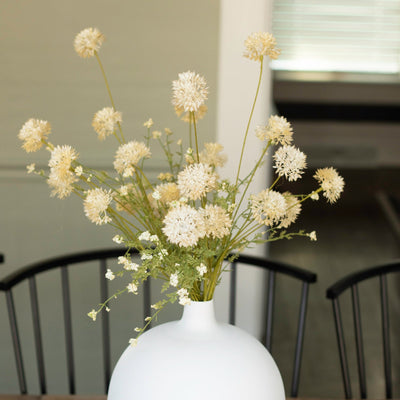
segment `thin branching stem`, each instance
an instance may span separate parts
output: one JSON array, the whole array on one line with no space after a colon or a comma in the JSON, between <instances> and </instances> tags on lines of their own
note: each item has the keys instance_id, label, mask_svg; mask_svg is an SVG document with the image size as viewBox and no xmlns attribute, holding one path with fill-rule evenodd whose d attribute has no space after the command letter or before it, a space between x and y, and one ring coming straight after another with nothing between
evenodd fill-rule
<instances>
[{"instance_id":1,"label":"thin branching stem","mask_svg":"<svg viewBox=\"0 0 400 400\"><path fill-rule=\"evenodd\" d=\"M106 76L105 71L97 51L95 51L95 55L101 70L102 75L105 82L106 87L110 100L111 103L114 110L115 111L117 111L113 98L109 84ZM122 140L125 144L125 140L120 122L117 122L117 125L119 129L119 131L121 135Z\"/></svg>"},{"instance_id":2,"label":"thin branching stem","mask_svg":"<svg viewBox=\"0 0 400 400\"><path fill-rule=\"evenodd\" d=\"M197 130L195 114L194 112L190 112L190 113L192 117L194 130L195 139L196 153L196 157L198 163L199 161L199 152L198 139Z\"/></svg>"},{"instance_id":3,"label":"thin branching stem","mask_svg":"<svg viewBox=\"0 0 400 400\"><path fill-rule=\"evenodd\" d=\"M242 146L240 158L238 168L235 185L237 185L239 180L240 173L244 152L244 151L251 122L255 107L258 96L261 83L262 76L263 70L263 58L261 58L260 65L260 70L257 88L251 111L247 125L246 129Z\"/></svg>"}]
</instances>

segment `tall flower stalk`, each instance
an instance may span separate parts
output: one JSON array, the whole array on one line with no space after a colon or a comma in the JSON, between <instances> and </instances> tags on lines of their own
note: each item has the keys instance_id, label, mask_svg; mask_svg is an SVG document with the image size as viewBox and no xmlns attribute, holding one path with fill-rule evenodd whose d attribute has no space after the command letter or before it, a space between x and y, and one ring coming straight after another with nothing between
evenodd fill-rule
<instances>
[{"instance_id":1,"label":"tall flower stalk","mask_svg":"<svg viewBox=\"0 0 400 400\"><path fill-rule=\"evenodd\" d=\"M130 282L88 314L94 321L101 310L110 310L111 302L124 293L138 294L144 281L150 278L163 280L161 298L152 306L153 314L147 317L143 327L135 329L138 337L166 304L176 302L186 305L193 301L206 301L212 299L216 288L227 265L243 250L253 245L303 235L316 241L316 232L292 231L287 230L297 219L301 211L301 204L308 199L318 200L320 192L331 203L337 201L344 187L343 178L332 168L318 169L314 176L319 185L309 194L280 193L276 189L278 182L283 179L293 182L301 178L306 166L306 155L292 145L293 130L289 122L281 116L271 116L266 125L257 126L255 134L261 141L262 151L247 175L242 177L242 166L254 111L260 89L265 58L277 58L279 52L272 34L260 32L252 34L246 39L244 57L259 63L259 76L254 98L243 139L235 182L219 177L218 170L227 161L220 143L205 143L201 148L201 132L198 124L207 111L208 88L205 78L192 71L182 72L172 84L172 104L177 115L189 125L188 146L185 152L182 138L176 138L170 129L153 130L154 123L151 118L144 123L144 140L137 140L138 134L124 135L122 129L122 113L117 110L99 53L105 36L95 28L86 28L75 37L74 47L80 57L97 59L111 103L95 113L91 123L100 141L112 136L117 140L112 174L87 167L80 162L78 152L70 146L53 145L48 139L52 129L49 122L32 118L25 123L19 133L23 149L31 153L44 147L50 152L49 171L37 170L32 163L27 168L29 173L35 173L44 177L51 189L51 195L63 199L74 193L82 199L86 217L98 226L109 225L116 230L113 241L126 247L126 254L118 260L121 269L114 271L108 269L105 278L111 280L127 275ZM250 184L266 160L267 150L277 146L273 158L276 176L271 185L258 193L249 194ZM151 157L153 144L159 145L165 156L165 170L154 180L148 179L146 165ZM131 248L139 251L139 258L130 255ZM132 345L137 344L137 338L129 340Z\"/></svg>"}]
</instances>

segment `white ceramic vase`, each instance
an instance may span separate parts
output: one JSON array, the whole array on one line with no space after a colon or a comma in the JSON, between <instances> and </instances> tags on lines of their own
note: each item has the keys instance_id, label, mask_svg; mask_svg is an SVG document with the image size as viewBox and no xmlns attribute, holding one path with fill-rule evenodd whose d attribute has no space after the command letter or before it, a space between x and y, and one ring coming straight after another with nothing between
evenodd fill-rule
<instances>
[{"instance_id":1,"label":"white ceramic vase","mask_svg":"<svg viewBox=\"0 0 400 400\"><path fill-rule=\"evenodd\" d=\"M260 342L244 331L234 326L216 322L213 301L207 302L193 302L185 307L181 320L160 325L151 329L141 336L136 347L129 346L123 353L114 370L109 387L108 400L206 400L246 400L285 400L283 383L278 369L270 354Z\"/></svg>"}]
</instances>

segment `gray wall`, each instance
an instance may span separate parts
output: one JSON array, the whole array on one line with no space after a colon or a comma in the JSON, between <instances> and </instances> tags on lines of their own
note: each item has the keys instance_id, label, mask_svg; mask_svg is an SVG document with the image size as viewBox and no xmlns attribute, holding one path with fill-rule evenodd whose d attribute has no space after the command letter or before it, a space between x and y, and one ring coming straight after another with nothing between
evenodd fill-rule
<instances>
[{"instance_id":1,"label":"gray wall","mask_svg":"<svg viewBox=\"0 0 400 400\"><path fill-rule=\"evenodd\" d=\"M0 149L0 251L6 255L6 263L0 266L0 278L21 266L43 258L79 250L112 246L113 229L95 226L86 219L79 198L61 200L50 198L46 183L38 177L25 174L25 166L33 161L45 167L49 154L45 151L28 155L21 149L17 134L23 123L31 117L49 120L54 128L50 140L56 144L69 144L75 147L86 164L103 168L110 167L117 144L113 141L99 142L90 125L94 112L110 104L96 60L79 58L72 47L73 39L80 30L90 26L98 27L106 37L100 55L107 73L117 107L122 112L125 136L140 139L144 133L142 123L152 116L157 130L168 127L182 137L187 134L186 125L177 119L170 103L171 81L177 78L178 73L191 69L205 76L210 88L208 116L199 125L202 142L214 140L215 134L216 83L217 69L219 2L211 0L139 1L71 0L67 2L48 0L28 1L2 0L0 4L0 50L2 58L0 65L0 112L2 145ZM84 371L85 380L78 380L78 389L83 393L102 392L99 380L101 367L99 325L91 323L85 315L99 300L89 295L90 287L97 284L98 277L86 271L73 272L73 305L77 313L74 335L78 347L92 349L93 361L77 357L78 373ZM2 343L0 358L0 393L10 393L18 390L15 374L4 296L0 296L0 339ZM135 326L141 324L140 314L134 314L134 309L142 310L140 297L135 303L122 301L111 311L111 318L125 317L126 323L113 327L114 361L122 351ZM31 389L36 390L33 344L29 338L30 316L27 287L23 286L16 291L17 306L23 313L20 321L23 346L27 350L28 382ZM55 302L60 293L57 275L39 279L39 287L45 286L48 294L41 299L44 330L51 325L50 318L62 314ZM46 356L50 360L49 379L64 369L64 355L57 350L64 338L50 330L44 339L47 345ZM155 155L150 168L155 174L160 166L160 152L154 151ZM66 383L55 380L49 391L66 391ZM158 322L177 314L177 310L173 310Z\"/></svg>"}]
</instances>

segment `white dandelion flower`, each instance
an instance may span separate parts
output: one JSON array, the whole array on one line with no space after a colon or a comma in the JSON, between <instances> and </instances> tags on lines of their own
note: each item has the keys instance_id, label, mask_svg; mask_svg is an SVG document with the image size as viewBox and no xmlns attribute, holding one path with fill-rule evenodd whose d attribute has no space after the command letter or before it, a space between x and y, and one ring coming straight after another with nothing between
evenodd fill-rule
<instances>
[{"instance_id":1,"label":"white dandelion flower","mask_svg":"<svg viewBox=\"0 0 400 400\"><path fill-rule=\"evenodd\" d=\"M96 28L86 28L76 35L74 42L74 47L79 56L83 58L93 57L99 50L105 38L103 34Z\"/></svg>"},{"instance_id":2,"label":"white dandelion flower","mask_svg":"<svg viewBox=\"0 0 400 400\"><path fill-rule=\"evenodd\" d=\"M271 226L280 222L280 221L285 215L287 208L287 203L283 195L273 190L265 189L265 190L256 195L251 196L251 211L254 219L259 223L267 226Z\"/></svg>"},{"instance_id":3,"label":"white dandelion flower","mask_svg":"<svg viewBox=\"0 0 400 400\"><path fill-rule=\"evenodd\" d=\"M176 107L182 109L186 112L196 112L204 103L207 98L208 92L206 81L203 77L191 71L178 74L179 79L172 82L173 94L172 104Z\"/></svg>"},{"instance_id":4,"label":"white dandelion flower","mask_svg":"<svg viewBox=\"0 0 400 400\"><path fill-rule=\"evenodd\" d=\"M329 168L318 169L315 174L314 177L320 184L323 191L323 196L327 198L328 202L333 203L337 201L343 191L344 187L344 180L337 172L334 168L331 167Z\"/></svg>"},{"instance_id":5,"label":"white dandelion flower","mask_svg":"<svg viewBox=\"0 0 400 400\"><path fill-rule=\"evenodd\" d=\"M196 200L201 198L213 190L217 188L217 176L209 165L200 163L196 163L187 166L184 170L179 173L177 181L178 188L182 196L186 197L191 200Z\"/></svg>"},{"instance_id":6,"label":"white dandelion flower","mask_svg":"<svg viewBox=\"0 0 400 400\"><path fill-rule=\"evenodd\" d=\"M167 238L171 243L179 245L181 247L188 247L196 245L200 238L204 237L205 233L204 220L199 212L195 209L187 205L179 205L169 210L163 221L164 226L162 229Z\"/></svg>"},{"instance_id":7,"label":"white dandelion flower","mask_svg":"<svg viewBox=\"0 0 400 400\"><path fill-rule=\"evenodd\" d=\"M285 176L288 181L295 181L300 178L303 173L306 166L306 155L298 149L293 146L289 146L285 145L280 147L273 156L275 163L274 167L276 171L279 176Z\"/></svg>"},{"instance_id":8,"label":"white dandelion flower","mask_svg":"<svg viewBox=\"0 0 400 400\"><path fill-rule=\"evenodd\" d=\"M107 210L111 203L112 199L111 191L107 191L101 188L97 188L88 191L86 197L84 201L84 208L85 214L89 220L97 225L102 225L111 222L111 218L107 215Z\"/></svg>"}]
</instances>

